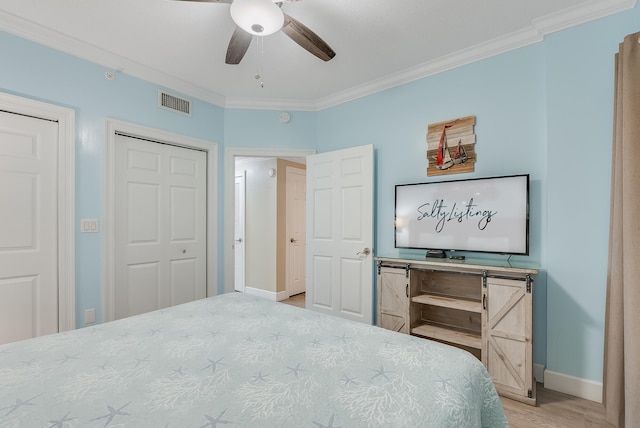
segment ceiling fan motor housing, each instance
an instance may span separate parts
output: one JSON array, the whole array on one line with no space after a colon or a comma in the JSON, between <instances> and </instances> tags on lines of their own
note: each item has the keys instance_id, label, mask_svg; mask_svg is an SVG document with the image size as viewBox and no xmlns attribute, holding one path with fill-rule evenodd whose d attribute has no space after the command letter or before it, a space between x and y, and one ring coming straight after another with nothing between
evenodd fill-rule
<instances>
[{"instance_id":1,"label":"ceiling fan motor housing","mask_svg":"<svg viewBox=\"0 0 640 428\"><path fill-rule=\"evenodd\" d=\"M272 34L281 29L284 23L284 15L280 8L271 0L234 0L230 8L230 14L235 23L244 30L251 34L264 36Z\"/></svg>"}]
</instances>

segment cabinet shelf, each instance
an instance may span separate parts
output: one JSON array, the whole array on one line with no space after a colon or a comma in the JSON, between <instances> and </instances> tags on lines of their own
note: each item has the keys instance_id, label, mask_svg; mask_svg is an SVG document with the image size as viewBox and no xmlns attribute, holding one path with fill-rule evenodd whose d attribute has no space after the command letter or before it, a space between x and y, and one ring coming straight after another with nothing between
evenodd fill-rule
<instances>
[{"instance_id":1,"label":"cabinet shelf","mask_svg":"<svg viewBox=\"0 0 640 428\"><path fill-rule=\"evenodd\" d=\"M429 294L422 294L411 298L412 302L417 303L448 308L466 311L468 312L481 313L482 311L482 306L481 302L472 300L461 299L445 296Z\"/></svg>"},{"instance_id":2,"label":"cabinet shelf","mask_svg":"<svg viewBox=\"0 0 640 428\"><path fill-rule=\"evenodd\" d=\"M482 340L480 335L467 332L452 328L451 326L442 326L431 324L419 324L411 329L412 334L456 344L478 349L482 349Z\"/></svg>"}]
</instances>

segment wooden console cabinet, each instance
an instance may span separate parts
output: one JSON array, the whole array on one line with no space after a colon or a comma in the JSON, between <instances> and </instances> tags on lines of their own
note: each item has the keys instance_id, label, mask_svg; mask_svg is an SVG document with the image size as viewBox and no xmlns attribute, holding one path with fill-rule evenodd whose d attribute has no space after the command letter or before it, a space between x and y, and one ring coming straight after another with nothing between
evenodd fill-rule
<instances>
[{"instance_id":1,"label":"wooden console cabinet","mask_svg":"<svg viewBox=\"0 0 640 428\"><path fill-rule=\"evenodd\" d=\"M492 377L497 390L501 395L534 405L536 401L532 354L533 276L538 273L537 269L510 266L507 262L495 262L483 260L452 261L448 259L405 259L389 257L376 257L378 273L377 284L378 288L377 325L383 328L436 340L467 350L481 360Z\"/></svg>"}]
</instances>

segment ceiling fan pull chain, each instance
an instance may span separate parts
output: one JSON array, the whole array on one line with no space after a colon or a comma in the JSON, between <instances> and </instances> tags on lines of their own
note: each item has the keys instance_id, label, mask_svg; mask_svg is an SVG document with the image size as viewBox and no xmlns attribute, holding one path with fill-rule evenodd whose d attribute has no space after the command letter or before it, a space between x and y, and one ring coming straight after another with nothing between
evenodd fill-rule
<instances>
[{"instance_id":1,"label":"ceiling fan pull chain","mask_svg":"<svg viewBox=\"0 0 640 428\"><path fill-rule=\"evenodd\" d=\"M264 87L262 66L263 62L263 55L264 51L263 46L264 41L263 40L263 36L257 36L256 39L257 62L255 78L258 82L261 88Z\"/></svg>"}]
</instances>

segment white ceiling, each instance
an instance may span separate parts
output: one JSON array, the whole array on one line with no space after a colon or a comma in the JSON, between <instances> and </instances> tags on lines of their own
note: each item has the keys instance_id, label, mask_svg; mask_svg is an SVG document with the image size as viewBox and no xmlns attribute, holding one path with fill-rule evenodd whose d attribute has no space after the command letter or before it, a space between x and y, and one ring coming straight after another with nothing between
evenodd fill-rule
<instances>
[{"instance_id":1,"label":"white ceiling","mask_svg":"<svg viewBox=\"0 0 640 428\"><path fill-rule=\"evenodd\" d=\"M262 89L254 78L259 58L254 40L241 64L233 66L224 63L227 46L234 28L228 4L158 0L0 0L0 29L101 64L108 70L130 74L169 88L225 107L278 108L317 110L539 41L547 34L634 7L636 0L304 0L283 5L283 10L310 28L326 41L337 53L333 60L325 63L305 51L281 32L265 37L261 65L264 82Z\"/></svg>"}]
</instances>

